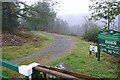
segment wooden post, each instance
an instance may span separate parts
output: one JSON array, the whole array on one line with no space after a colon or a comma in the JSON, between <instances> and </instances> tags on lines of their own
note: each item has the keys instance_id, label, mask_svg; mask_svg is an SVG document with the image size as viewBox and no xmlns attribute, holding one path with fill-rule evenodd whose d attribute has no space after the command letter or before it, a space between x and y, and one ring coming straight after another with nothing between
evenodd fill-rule
<instances>
[{"instance_id":1,"label":"wooden post","mask_svg":"<svg viewBox=\"0 0 120 80\"><path fill-rule=\"evenodd\" d=\"M98 53L96 53L96 58L98 55Z\"/></svg>"},{"instance_id":2,"label":"wooden post","mask_svg":"<svg viewBox=\"0 0 120 80\"><path fill-rule=\"evenodd\" d=\"M26 76L26 80L29 80L29 76Z\"/></svg>"},{"instance_id":3,"label":"wooden post","mask_svg":"<svg viewBox=\"0 0 120 80\"><path fill-rule=\"evenodd\" d=\"M92 52L90 50L89 52L90 56Z\"/></svg>"},{"instance_id":4,"label":"wooden post","mask_svg":"<svg viewBox=\"0 0 120 80\"><path fill-rule=\"evenodd\" d=\"M90 45L89 49L90 48L89 52L90 56L92 52L91 49L91 43Z\"/></svg>"},{"instance_id":5,"label":"wooden post","mask_svg":"<svg viewBox=\"0 0 120 80\"><path fill-rule=\"evenodd\" d=\"M98 61L100 61L100 52L99 43L98 45L98 51L97 58L98 56Z\"/></svg>"},{"instance_id":6,"label":"wooden post","mask_svg":"<svg viewBox=\"0 0 120 80\"><path fill-rule=\"evenodd\" d=\"M40 72L36 70L33 68L32 80L38 80L38 77Z\"/></svg>"},{"instance_id":7,"label":"wooden post","mask_svg":"<svg viewBox=\"0 0 120 80\"><path fill-rule=\"evenodd\" d=\"M46 73L43 72L44 79L47 80L47 78Z\"/></svg>"}]
</instances>

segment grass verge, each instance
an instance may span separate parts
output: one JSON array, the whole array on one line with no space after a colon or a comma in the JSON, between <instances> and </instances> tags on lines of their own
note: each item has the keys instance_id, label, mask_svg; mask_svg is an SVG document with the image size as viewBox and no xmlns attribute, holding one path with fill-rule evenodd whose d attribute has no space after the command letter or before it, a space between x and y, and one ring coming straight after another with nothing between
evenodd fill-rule
<instances>
[{"instance_id":1,"label":"grass verge","mask_svg":"<svg viewBox=\"0 0 120 80\"><path fill-rule=\"evenodd\" d=\"M66 63L72 67L75 71L80 73L83 74L99 78L114 78L118 77L117 71L118 69L117 64L113 63L112 63L107 59L110 58L111 58L111 56L103 53L101 53L101 60L102 61L98 62L96 56L95 58L95 54L89 55L89 44L91 44L91 42L87 42L83 40L81 38L77 40L76 46L77 46L71 53L71 54L61 58L49 64L50 66L54 66L59 63L63 62Z\"/></svg>"}]
</instances>

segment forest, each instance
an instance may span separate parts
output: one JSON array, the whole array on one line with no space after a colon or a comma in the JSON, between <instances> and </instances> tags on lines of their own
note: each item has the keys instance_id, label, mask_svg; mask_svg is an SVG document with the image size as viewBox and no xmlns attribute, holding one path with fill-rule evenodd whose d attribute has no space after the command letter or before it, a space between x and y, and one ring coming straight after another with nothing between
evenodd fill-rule
<instances>
[{"instance_id":1,"label":"forest","mask_svg":"<svg viewBox=\"0 0 120 80\"><path fill-rule=\"evenodd\" d=\"M8 31L10 33L14 33L14 30L18 28L25 28L29 30L32 30L52 32L64 34L66 34L68 29L68 25L66 21L63 21L63 20L56 17L57 11L55 8L55 5L56 7L58 3L56 2L54 2L50 0L42 0L44 1L39 1L30 6L25 4L24 2L3 2L2 5L2 30L4 31Z\"/></svg>"}]
</instances>

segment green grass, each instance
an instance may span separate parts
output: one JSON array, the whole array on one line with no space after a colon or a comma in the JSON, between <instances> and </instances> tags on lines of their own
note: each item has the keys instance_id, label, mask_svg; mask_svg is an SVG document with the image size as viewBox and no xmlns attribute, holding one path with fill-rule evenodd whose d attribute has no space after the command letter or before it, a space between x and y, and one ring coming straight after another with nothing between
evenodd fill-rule
<instances>
[{"instance_id":1,"label":"green grass","mask_svg":"<svg viewBox=\"0 0 120 80\"><path fill-rule=\"evenodd\" d=\"M34 33L34 37L39 37L40 39L40 41L36 43L31 43L33 42L23 44L22 46L3 46L2 49L2 58L6 60L13 60L18 58L22 58L22 57L30 55L40 51L41 50L53 42L53 37L42 34L39 32L32 32ZM39 44L39 47L35 48L37 47L33 46L37 44Z\"/></svg>"},{"instance_id":2,"label":"green grass","mask_svg":"<svg viewBox=\"0 0 120 80\"><path fill-rule=\"evenodd\" d=\"M2 51L4 52L0 52L0 56L2 53L2 58L6 60L11 60L24 57L25 56L27 56L35 53L38 52L43 49L47 46L51 44L54 40L54 38L50 36L45 35L40 32L35 32L34 30L33 34L34 32L34 37L39 37L40 38L40 42L38 43L40 43L40 47L35 48L33 43L31 44L32 43L27 43L21 46L6 46L2 47ZM16 72L3 67L2 70L2 75L7 76L10 78L13 78L20 77L24 78L24 76L22 76L18 73ZM38 58L30 60L27 60L23 62L17 63L20 65L26 64L26 65L31 63L34 62L38 61L43 59L45 57L41 58Z\"/></svg>"},{"instance_id":3,"label":"green grass","mask_svg":"<svg viewBox=\"0 0 120 80\"><path fill-rule=\"evenodd\" d=\"M96 56L95 58L95 54L89 55L89 44L92 42L87 42L83 40L79 39L78 39L76 44L76 48L71 52L71 54L61 58L49 64L50 66L54 66L59 63L63 62L68 64L71 67L77 72L87 75L95 77L104 78L116 78L118 76L116 72L117 72L117 68L118 69L116 64L111 63L106 59L112 56L110 56L102 53L101 56L101 60L102 61L98 62Z\"/></svg>"}]
</instances>

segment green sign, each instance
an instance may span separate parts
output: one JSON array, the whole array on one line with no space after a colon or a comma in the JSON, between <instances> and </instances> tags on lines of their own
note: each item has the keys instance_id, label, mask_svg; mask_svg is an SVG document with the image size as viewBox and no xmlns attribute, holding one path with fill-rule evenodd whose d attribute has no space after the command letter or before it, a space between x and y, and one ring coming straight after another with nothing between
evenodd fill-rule
<instances>
[{"instance_id":1,"label":"green sign","mask_svg":"<svg viewBox=\"0 0 120 80\"><path fill-rule=\"evenodd\" d=\"M98 41L99 49L106 53L110 54L111 55L120 55L120 32L115 31L111 30L107 31L101 32L98 34Z\"/></svg>"}]
</instances>

